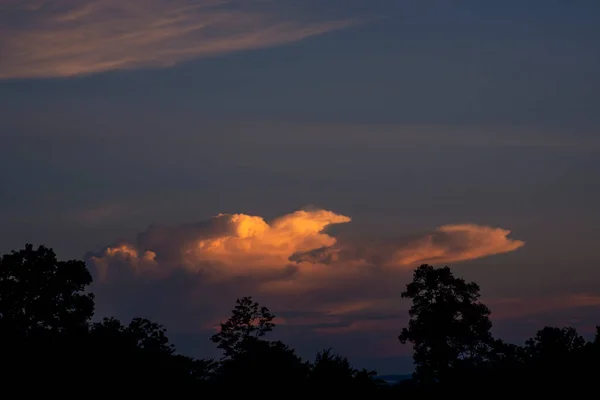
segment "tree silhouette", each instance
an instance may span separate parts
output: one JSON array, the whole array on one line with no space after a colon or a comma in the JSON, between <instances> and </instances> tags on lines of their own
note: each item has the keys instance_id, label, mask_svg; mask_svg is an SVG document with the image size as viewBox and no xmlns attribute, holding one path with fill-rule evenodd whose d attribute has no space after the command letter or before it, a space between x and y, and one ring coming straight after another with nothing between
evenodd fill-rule
<instances>
[{"instance_id":1,"label":"tree silhouette","mask_svg":"<svg viewBox=\"0 0 600 400\"><path fill-rule=\"evenodd\" d=\"M148 351L158 352L170 355L175 352L173 345L169 343L169 339L166 335L166 330L162 325L143 318L134 318L127 327L127 331L136 342L138 348L141 348Z\"/></svg>"},{"instance_id":2,"label":"tree silhouette","mask_svg":"<svg viewBox=\"0 0 600 400\"><path fill-rule=\"evenodd\" d=\"M490 333L491 323L489 318L490 310L479 302L479 286L475 283L456 278L448 267L436 268L429 265L422 265L414 271L413 281L407 285L401 297L412 299L412 305L409 311L410 318L408 327L404 328L399 336L400 343L412 342L414 350L414 360L416 367L414 378L419 381L430 383L445 380L453 368L479 364L487 359L493 338Z\"/></svg>"},{"instance_id":3,"label":"tree silhouette","mask_svg":"<svg viewBox=\"0 0 600 400\"><path fill-rule=\"evenodd\" d=\"M90 331L89 356L96 361L88 367L88 371L109 381L112 387L136 387L148 390L156 390L175 386L190 388L206 382L213 377L216 364L211 360L200 360L176 354L174 346L169 343L165 328L161 325L142 318L134 318L129 324L125 325L115 318L105 318L100 322L95 323ZM105 368L110 365L110 369Z\"/></svg>"},{"instance_id":4,"label":"tree silhouette","mask_svg":"<svg viewBox=\"0 0 600 400\"><path fill-rule=\"evenodd\" d=\"M347 358L333 352L332 349L327 349L318 352L311 370L311 381L320 385L334 386L341 385L347 385L351 383L357 371L351 366L349 361Z\"/></svg>"},{"instance_id":5,"label":"tree silhouette","mask_svg":"<svg viewBox=\"0 0 600 400\"><path fill-rule=\"evenodd\" d=\"M318 352L312 365L309 378L312 387L321 390L334 390L338 392L343 391L347 392L369 390L374 389L379 382L374 379L376 371L359 370L352 367L347 357L342 356L334 352L330 348Z\"/></svg>"},{"instance_id":6,"label":"tree silhouette","mask_svg":"<svg viewBox=\"0 0 600 400\"><path fill-rule=\"evenodd\" d=\"M536 333L536 336L526 341L525 347L525 351L529 368L532 372L530 378L541 383L550 379L567 379L572 382L580 381L581 373L589 367L585 365L586 340L579 335L575 329L570 327L561 328L555 327L545 327ZM571 367L565 369L567 365Z\"/></svg>"},{"instance_id":7,"label":"tree silhouette","mask_svg":"<svg viewBox=\"0 0 600 400\"><path fill-rule=\"evenodd\" d=\"M33 245L27 243L24 249L3 255L0 259L0 356L2 360L0 367L4 389L10 385L17 385L25 375L32 382L48 382L56 385L67 377L78 379L83 376L85 358L88 354L87 338L90 320L94 310L94 296L84 291L93 280L83 261L58 261L53 250L43 246L34 249Z\"/></svg>"},{"instance_id":8,"label":"tree silhouette","mask_svg":"<svg viewBox=\"0 0 600 400\"><path fill-rule=\"evenodd\" d=\"M106 342L117 340L121 341L121 346L125 346L129 348L142 349L148 352L160 353L170 355L175 352L173 345L169 343L169 339L166 335L166 329L161 325L143 318L135 318L126 326L121 324L120 320L112 318L105 318L101 321L93 324L91 330L92 336L97 337Z\"/></svg>"},{"instance_id":9,"label":"tree silhouette","mask_svg":"<svg viewBox=\"0 0 600 400\"><path fill-rule=\"evenodd\" d=\"M309 370L309 364L305 362L296 354L295 350L280 341L267 341L251 337L242 342L239 348L232 357L223 361L219 370L219 380L227 386L230 384L248 386L254 385L258 382L273 382L284 387L294 387L300 389L306 384ZM236 386L231 386L235 391Z\"/></svg>"},{"instance_id":10,"label":"tree silhouette","mask_svg":"<svg viewBox=\"0 0 600 400\"><path fill-rule=\"evenodd\" d=\"M250 339L256 339L262 337L276 325L272 322L275 317L267 307L261 306L256 302L253 302L251 297L244 297L236 300L236 304L229 319L224 323L220 323L220 331L211 337L211 339L223 353L224 358L229 358L244 350L243 344Z\"/></svg>"},{"instance_id":11,"label":"tree silhouette","mask_svg":"<svg viewBox=\"0 0 600 400\"><path fill-rule=\"evenodd\" d=\"M529 356L545 363L552 362L570 355L583 349L586 342L584 338L578 334L574 328L570 327L561 328L553 327L545 327L536 333L536 336L527 340L526 345L526 349Z\"/></svg>"},{"instance_id":12,"label":"tree silhouette","mask_svg":"<svg viewBox=\"0 0 600 400\"><path fill-rule=\"evenodd\" d=\"M217 381L235 391L236 385L253 385L257 382L273 381L291 387L300 387L306 383L310 366L297 355L294 350L280 341L269 341L261 339L266 333L271 331L276 326L273 322L274 316L267 307L261 306L250 297L245 297L236 300L236 304L229 319L225 323L221 323L220 332L212 336L211 340L223 351L224 355L219 367Z\"/></svg>"},{"instance_id":13,"label":"tree silhouette","mask_svg":"<svg viewBox=\"0 0 600 400\"><path fill-rule=\"evenodd\" d=\"M35 250L31 244L26 244L24 249L6 254L0 259L0 331L4 335L24 337L46 333L59 334L85 330L94 310L94 295L83 291L92 282L92 278L83 261L58 261L52 249L40 246Z\"/></svg>"}]
</instances>

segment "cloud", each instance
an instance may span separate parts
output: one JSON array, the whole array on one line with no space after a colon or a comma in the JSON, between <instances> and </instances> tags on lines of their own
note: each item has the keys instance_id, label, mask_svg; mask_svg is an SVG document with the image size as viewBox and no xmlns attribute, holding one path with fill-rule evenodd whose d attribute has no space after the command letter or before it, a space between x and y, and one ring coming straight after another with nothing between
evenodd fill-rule
<instances>
[{"instance_id":1,"label":"cloud","mask_svg":"<svg viewBox=\"0 0 600 400\"><path fill-rule=\"evenodd\" d=\"M136 302L145 307L144 296L152 296L152 286L160 287L161 296L184 296L186 305L177 306L179 311L189 308L190 313L198 313L197 305L202 303L208 319L199 325L205 326L208 320L225 317L230 308L214 305L221 299L230 305L237 296L258 295L267 304L276 304L279 311L290 314L298 311L315 313L296 317L329 320L333 316L356 316L364 312L397 312L398 296L404 283L409 279L413 268L424 262L445 263L463 261L513 251L523 246L523 242L508 238L509 230L472 225L442 226L432 232L401 239L384 241L361 239L345 239L330 232L332 225L348 224L352 218L326 210L315 209L298 211L267 221L262 217L243 214L220 214L204 222L177 226L153 226L139 235L134 242L119 241L99 252L88 254L87 260L96 277L97 289L110 291L111 300L116 300L117 287L128 289L123 302L133 307ZM187 292L178 286L184 282ZM142 282L144 288L135 287ZM285 320L292 320L283 314Z\"/></svg>"},{"instance_id":2,"label":"cloud","mask_svg":"<svg viewBox=\"0 0 600 400\"><path fill-rule=\"evenodd\" d=\"M514 251L523 246L524 242L507 238L511 231L505 229L469 224L461 225L447 225L439 227L433 232L407 239L402 243L393 242L379 243L358 241L316 249L306 252L300 252L292 255L291 259L300 262L306 261L326 264L344 262L355 262L359 260L371 265L381 265L411 269L420 264L439 264L470 260L482 257Z\"/></svg>"},{"instance_id":3,"label":"cloud","mask_svg":"<svg viewBox=\"0 0 600 400\"><path fill-rule=\"evenodd\" d=\"M156 260L156 253L152 251L139 251L129 244L122 244L106 248L101 257L92 256L90 260L94 265L100 280L105 282L109 269L120 268L120 272L132 272L136 275L151 273L156 273L158 268L158 264Z\"/></svg>"},{"instance_id":4,"label":"cloud","mask_svg":"<svg viewBox=\"0 0 600 400\"><path fill-rule=\"evenodd\" d=\"M331 226L351 222L350 217L319 209L315 210L300 210L277 218L270 222L265 221L262 217L243 214L220 214L207 221L178 227L153 226L139 236L136 244L124 243L108 247L101 253L90 257L91 263L101 266L106 277L112 260L128 260L132 270L139 274L167 274L174 268L202 274L205 279L212 280L230 279L234 277L279 277L288 282L286 272L295 275L293 279L314 275L321 277L333 275L337 278L345 275L380 270L411 270L420 264L429 263L441 264L469 260L513 251L523 246L524 242L508 238L510 230L470 224L441 226L432 232L395 241L380 241L360 239L341 240L324 231Z\"/></svg>"},{"instance_id":5,"label":"cloud","mask_svg":"<svg viewBox=\"0 0 600 400\"><path fill-rule=\"evenodd\" d=\"M245 273L249 271L277 269L289 263L290 255L296 252L309 251L316 248L333 246L336 242L335 238L322 231L330 225L350 222L350 218L342 215L338 215L330 211L317 210L315 211L299 211L277 218L270 225L261 217L238 214L217 216L214 221L223 221L226 226L225 232L220 235L200 239L186 245L183 254L183 262L186 267L192 269L200 268L203 262L215 264L219 270L229 273Z\"/></svg>"},{"instance_id":6,"label":"cloud","mask_svg":"<svg viewBox=\"0 0 600 400\"><path fill-rule=\"evenodd\" d=\"M73 0L0 0L0 79L66 77L116 70L151 67L162 68L200 57L280 45L345 27L356 23L350 20L322 21L310 20L295 9L283 10L281 2L258 0Z\"/></svg>"},{"instance_id":7,"label":"cloud","mask_svg":"<svg viewBox=\"0 0 600 400\"><path fill-rule=\"evenodd\" d=\"M413 268L424 262L439 264L463 261L513 251L523 246L523 242L509 238L509 230L470 224L443 226L432 231L401 238L381 240L333 233L351 229L351 217L321 209L304 209L268 220L259 216L240 214L220 214L205 221L176 226L151 226L131 241L119 240L99 251L87 255L86 260L95 277L94 291L97 296L97 314L125 318L144 316L163 323L173 332L185 333L202 332L208 336L220 322L227 318L236 298L249 295L272 309L279 318L277 333L312 352L315 346L329 346L332 335L345 337L340 343L350 343L349 335L367 335L388 353L396 333L402 326L408 305L399 297L404 285L410 280ZM199 346L209 346L208 341L200 340ZM352 355L350 349L337 349ZM313 339L303 343L305 336Z\"/></svg>"},{"instance_id":8,"label":"cloud","mask_svg":"<svg viewBox=\"0 0 600 400\"><path fill-rule=\"evenodd\" d=\"M90 256L90 263L101 268L105 279L109 273L107 268L113 260L128 260L132 268L137 274L160 275L168 274L172 269L182 269L194 273L202 273L205 278L213 280L229 279L233 277L265 275L283 273L295 268L289 259L292 254L335 245L337 239L322 231L328 226L349 222L351 218L324 210L305 211L301 210L278 218L268 223L261 217L242 214L220 214L209 220L200 223L176 227L155 226L138 236L137 244L123 243L108 247L100 254Z\"/></svg>"}]
</instances>

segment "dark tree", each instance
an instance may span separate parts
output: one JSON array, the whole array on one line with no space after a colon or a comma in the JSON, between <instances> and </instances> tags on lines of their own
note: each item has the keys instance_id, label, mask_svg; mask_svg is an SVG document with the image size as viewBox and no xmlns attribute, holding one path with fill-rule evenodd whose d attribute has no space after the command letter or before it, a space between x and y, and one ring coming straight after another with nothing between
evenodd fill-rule
<instances>
[{"instance_id":1,"label":"dark tree","mask_svg":"<svg viewBox=\"0 0 600 400\"><path fill-rule=\"evenodd\" d=\"M527 340L526 345L526 349L529 356L544 363L558 361L583 349L586 343L585 339L577 333L576 329L569 327L562 328L552 327L545 327L536 333L536 336Z\"/></svg>"},{"instance_id":2,"label":"dark tree","mask_svg":"<svg viewBox=\"0 0 600 400\"><path fill-rule=\"evenodd\" d=\"M261 339L266 333L271 331L276 326L273 322L274 316L267 307L261 306L250 297L245 297L237 300L231 316L225 323L221 323L221 331L210 338L225 353L219 367L217 382L234 391L241 385L245 386L254 385L258 382L271 382L290 387L302 387L306 382L310 365L296 355L295 351L280 341L269 341Z\"/></svg>"},{"instance_id":3,"label":"dark tree","mask_svg":"<svg viewBox=\"0 0 600 400\"><path fill-rule=\"evenodd\" d=\"M333 352L331 348L318 352L311 370L311 381L320 385L331 385L335 386L340 385L349 385L357 372L351 365L347 358Z\"/></svg>"},{"instance_id":4,"label":"dark tree","mask_svg":"<svg viewBox=\"0 0 600 400\"><path fill-rule=\"evenodd\" d=\"M575 388L584 388L594 381L597 371L598 360L594 355L589 343L572 328L545 327L536 333L536 336L527 341L524 348L528 370L528 379L532 385L544 386L550 390L554 387L567 384Z\"/></svg>"},{"instance_id":5,"label":"dark tree","mask_svg":"<svg viewBox=\"0 0 600 400\"><path fill-rule=\"evenodd\" d=\"M267 341L251 337L242 342L233 356L223 361L219 369L219 381L235 392L241 387L253 387L259 382L272 382L283 387L301 389L305 386L308 376L309 364L301 359L294 350L280 341Z\"/></svg>"},{"instance_id":6,"label":"dark tree","mask_svg":"<svg viewBox=\"0 0 600 400\"><path fill-rule=\"evenodd\" d=\"M213 380L217 372L218 363L212 359L196 359L181 355L173 355L174 359L179 368L183 370L184 375L186 375L194 382L199 383L197 382L204 383Z\"/></svg>"},{"instance_id":7,"label":"dark tree","mask_svg":"<svg viewBox=\"0 0 600 400\"><path fill-rule=\"evenodd\" d=\"M174 346L169 343L169 339L166 335L166 329L161 325L142 318L134 318L128 326L126 330L135 342L138 348L146 350L170 355L175 352Z\"/></svg>"},{"instance_id":8,"label":"dark tree","mask_svg":"<svg viewBox=\"0 0 600 400\"><path fill-rule=\"evenodd\" d=\"M491 323L489 318L490 310L483 304L479 302L479 286L475 283L456 278L448 267L436 268L429 265L422 265L414 271L413 281L407 285L401 297L413 300L409 313L410 318L408 327L404 328L399 336L400 343L412 342L414 350L414 360L416 367L414 376L417 381L427 383L444 381L454 368L477 365L487 360L490 348L493 341L490 331Z\"/></svg>"},{"instance_id":9,"label":"dark tree","mask_svg":"<svg viewBox=\"0 0 600 400\"><path fill-rule=\"evenodd\" d=\"M232 315L225 323L221 323L219 332L211 337L212 341L217 344L217 347L223 351L224 358L228 358L232 357L243 350L243 344L250 339L257 339L263 336L272 330L275 325L272 321L275 317L267 307L261 306L256 302L253 302L251 296L236 300L236 306L232 311Z\"/></svg>"},{"instance_id":10,"label":"dark tree","mask_svg":"<svg viewBox=\"0 0 600 400\"><path fill-rule=\"evenodd\" d=\"M311 368L309 379L312 387L319 390L334 390L338 393L343 392L347 393L352 392L376 389L379 382L375 380L376 371L359 370L352 367L347 357L342 356L333 352L332 349L327 349L317 353L315 360Z\"/></svg>"},{"instance_id":11,"label":"dark tree","mask_svg":"<svg viewBox=\"0 0 600 400\"><path fill-rule=\"evenodd\" d=\"M167 355L172 355L175 351L173 346L166 335L166 329L161 325L146 319L140 318L134 318L127 326L122 325L120 321L114 318L104 318L101 322L93 323L91 331L92 336L103 342L115 345L119 342L118 348L124 346L128 348L142 349L149 352L161 353Z\"/></svg>"},{"instance_id":12,"label":"dark tree","mask_svg":"<svg viewBox=\"0 0 600 400\"><path fill-rule=\"evenodd\" d=\"M170 388L174 390L175 386L180 389L195 387L212 377L216 366L212 360L199 360L181 355L176 355L174 346L170 344L164 327L147 319L135 318L128 325L124 325L118 320L114 318L105 318L100 322L93 324L90 334L91 338L88 357L94 361L88 368L89 373L96 377L101 377L106 381L111 382L109 388L118 387L135 387L149 391Z\"/></svg>"},{"instance_id":13,"label":"dark tree","mask_svg":"<svg viewBox=\"0 0 600 400\"><path fill-rule=\"evenodd\" d=\"M30 244L26 244L24 249L3 255L0 259L0 356L2 360L0 367L4 388L14 385L23 387L23 378L41 385L43 381L57 386L67 378L78 379L83 376L86 364L89 323L94 311L94 296L84 291L93 280L83 261L58 261L52 249L40 246L36 249Z\"/></svg>"},{"instance_id":14,"label":"dark tree","mask_svg":"<svg viewBox=\"0 0 600 400\"><path fill-rule=\"evenodd\" d=\"M52 249L41 246L36 249L30 244L26 244L24 249L6 254L0 259L0 331L5 335L17 336L22 338L44 333L60 334L86 330L94 309L94 294L83 292L92 281L92 277L83 261L58 261Z\"/></svg>"}]
</instances>

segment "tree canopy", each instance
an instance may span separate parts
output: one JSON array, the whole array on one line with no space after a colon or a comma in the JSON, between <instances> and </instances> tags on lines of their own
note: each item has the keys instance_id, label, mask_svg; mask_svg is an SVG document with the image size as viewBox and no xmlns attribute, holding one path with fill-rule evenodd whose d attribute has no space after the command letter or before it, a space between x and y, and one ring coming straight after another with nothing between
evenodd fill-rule
<instances>
[{"instance_id":1,"label":"tree canopy","mask_svg":"<svg viewBox=\"0 0 600 400\"><path fill-rule=\"evenodd\" d=\"M272 321L275 317L268 308L253 301L251 297L245 297L236 300L236 304L229 318L226 322L220 324L220 331L211 337L211 340L216 343L218 348L222 350L225 358L230 358L242 351L249 340L256 339L262 337L272 330L275 325Z\"/></svg>"},{"instance_id":2,"label":"tree canopy","mask_svg":"<svg viewBox=\"0 0 600 400\"><path fill-rule=\"evenodd\" d=\"M413 301L409 313L410 319L407 327L403 329L399 337L401 343L412 342L414 350L414 358L416 367L415 378L427 382L436 382L444 379L449 371L461 364L476 364L486 361L493 341L490 331L492 325L489 316L491 312L485 305L479 302L479 286L473 282L467 282L463 279L455 277L448 267L438 268L428 265L422 265L414 271L413 280L407 286L401 296Z\"/></svg>"},{"instance_id":3,"label":"tree canopy","mask_svg":"<svg viewBox=\"0 0 600 400\"><path fill-rule=\"evenodd\" d=\"M23 337L47 333L63 334L85 329L94 312L94 294L84 292L92 282L92 277L83 261L72 260L68 261L58 261L52 249L40 246L35 250L31 244L27 244L24 249L6 254L0 258L0 328L4 334L14 335Z\"/></svg>"}]
</instances>

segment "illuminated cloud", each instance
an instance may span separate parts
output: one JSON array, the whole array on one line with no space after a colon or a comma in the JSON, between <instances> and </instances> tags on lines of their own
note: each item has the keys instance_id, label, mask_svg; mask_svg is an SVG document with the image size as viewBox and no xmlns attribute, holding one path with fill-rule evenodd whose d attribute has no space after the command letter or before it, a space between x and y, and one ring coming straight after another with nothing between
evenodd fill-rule
<instances>
[{"instance_id":1,"label":"illuminated cloud","mask_svg":"<svg viewBox=\"0 0 600 400\"><path fill-rule=\"evenodd\" d=\"M158 272L158 265L156 261L156 253L149 251L139 251L129 244L122 244L106 248L100 256L91 256L89 260L95 267L99 279L102 281L106 280L109 269L121 268L121 273L123 268L127 269L137 275L141 275Z\"/></svg>"},{"instance_id":2,"label":"illuminated cloud","mask_svg":"<svg viewBox=\"0 0 600 400\"><path fill-rule=\"evenodd\" d=\"M350 21L307 21L297 10L283 10L280 2L256 0L36 0L0 0L0 47L2 54L0 61L0 79L64 77L115 70L149 67L157 68L168 67L195 58L289 43L344 27L354 23Z\"/></svg>"},{"instance_id":3,"label":"illuminated cloud","mask_svg":"<svg viewBox=\"0 0 600 400\"><path fill-rule=\"evenodd\" d=\"M129 260L132 269L148 275L167 274L174 269L182 269L189 272L202 273L205 278L214 280L239 276L253 276L285 273L295 268L288 259L292 254L335 245L337 239L322 231L328 226L349 222L351 218L324 210L301 210L278 218L268 223L261 217L242 214L220 214L205 222L178 227L152 227L138 237L138 244L124 243L107 247L103 252L91 256L88 261L95 267L102 269L101 279L109 279L107 268L113 260Z\"/></svg>"},{"instance_id":4,"label":"illuminated cloud","mask_svg":"<svg viewBox=\"0 0 600 400\"><path fill-rule=\"evenodd\" d=\"M323 232L325 228L331 225L349 222L351 218L323 210L315 211L298 211L276 219L270 224L260 217L241 214L225 215L218 215L215 220L223 220L227 227L225 232L221 235L203 238L185 245L183 253L183 262L185 267L189 269L201 268L204 263L211 263L222 271L237 273L268 269L280 269L289 263L289 256L297 252L307 251L325 246L333 246L336 242L335 238Z\"/></svg>"},{"instance_id":5,"label":"illuminated cloud","mask_svg":"<svg viewBox=\"0 0 600 400\"><path fill-rule=\"evenodd\" d=\"M426 235L422 238L411 243L394 254L394 262L404 266L414 267L414 265L426 263L433 264L448 263L476 259L482 257L514 251L523 246L524 242L507 238L511 231L503 229L469 224L463 225L446 225L438 228L435 232Z\"/></svg>"},{"instance_id":6,"label":"illuminated cloud","mask_svg":"<svg viewBox=\"0 0 600 400\"><path fill-rule=\"evenodd\" d=\"M327 264L345 262L362 262L368 265L373 265L412 269L421 264L442 264L470 260L492 255L510 252L516 250L525 244L521 241L508 238L510 231L505 229L469 224L461 225L447 225L439 227L435 231L399 241L375 242L355 241L294 254L290 259L300 262L322 263Z\"/></svg>"},{"instance_id":7,"label":"illuminated cloud","mask_svg":"<svg viewBox=\"0 0 600 400\"><path fill-rule=\"evenodd\" d=\"M396 240L383 241L341 239L325 231L333 225L349 223L351 218L326 210L301 210L267 221L261 217L242 214L221 214L203 222L174 227L153 226L138 236L135 243L120 242L88 257L88 262L100 283L120 282L126 279L163 280L174 274L186 274L188 282L196 281L203 289L198 291L204 294L216 287L222 292L232 289L242 295L259 293L276 301L280 310L316 310L322 315L339 315L375 309L391 308L388 303L415 267L422 263L445 263L463 261L513 251L523 246L523 242L507 238L509 230L473 225L442 226L432 232Z\"/></svg>"},{"instance_id":8,"label":"illuminated cloud","mask_svg":"<svg viewBox=\"0 0 600 400\"><path fill-rule=\"evenodd\" d=\"M95 275L98 315L116 315L125 318L150 313L153 318L181 332L210 331L229 315L230 308L236 298L251 295L258 301L271 307L279 317L278 324L299 337L311 332L327 341L329 335L371 334L395 338L393 332L401 329L404 304L400 298L401 290L409 280L415 267L422 263L442 264L463 261L513 251L523 246L523 242L509 238L509 230L475 225L443 226L433 231L393 240L353 239L333 233L330 227L351 228L351 218L328 210L312 209L293 212L271 220L244 214L221 214L202 222L177 226L152 226L131 242L121 241L87 257L87 262Z\"/></svg>"},{"instance_id":9,"label":"illuminated cloud","mask_svg":"<svg viewBox=\"0 0 600 400\"><path fill-rule=\"evenodd\" d=\"M173 269L183 269L189 272L202 273L205 279L229 279L240 276L271 277L268 282L279 281L283 288L297 284L302 279L309 279L318 285L324 283L323 279L331 278L339 280L352 279L373 270L410 270L423 263L448 263L468 260L513 251L523 246L524 242L508 238L510 230L474 225L451 225L443 226L430 233L397 241L380 242L355 240L343 242L323 231L331 225L351 222L349 217L325 210L301 210L277 218L269 223L261 217L242 214L221 214L203 223L178 227L153 227L139 236L137 244L121 244L109 247L100 254L91 257L89 261L102 267L104 279L112 259L129 260L131 266L137 273L164 274ZM294 275L294 279L289 279L290 274Z\"/></svg>"}]
</instances>

